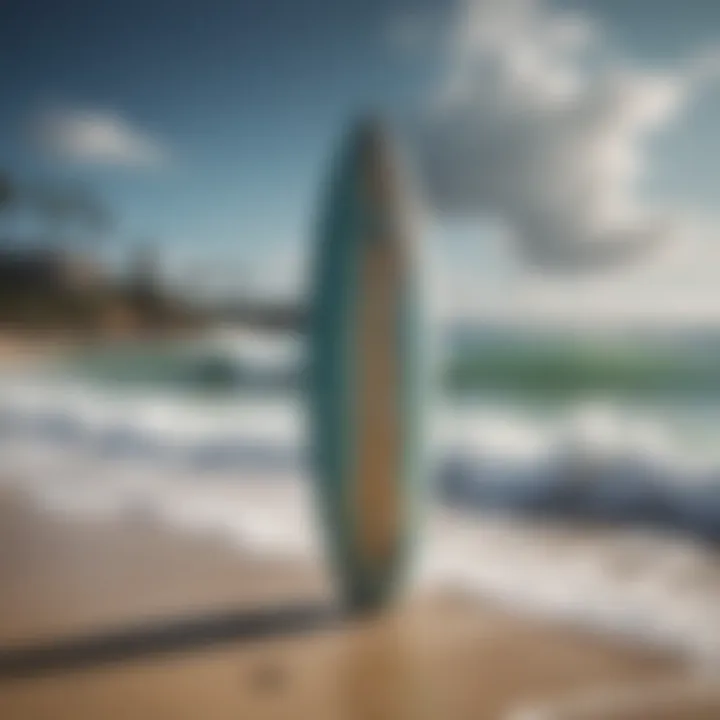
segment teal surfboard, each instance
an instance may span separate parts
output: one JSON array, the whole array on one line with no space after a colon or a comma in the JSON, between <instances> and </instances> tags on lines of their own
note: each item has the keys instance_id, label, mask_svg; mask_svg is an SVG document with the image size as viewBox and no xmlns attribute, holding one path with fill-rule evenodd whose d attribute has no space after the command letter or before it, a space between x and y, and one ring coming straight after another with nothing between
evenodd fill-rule
<instances>
[{"instance_id":1,"label":"teal surfboard","mask_svg":"<svg viewBox=\"0 0 720 720\"><path fill-rule=\"evenodd\" d=\"M413 542L418 505L423 494L420 461L422 422L422 394L421 307L419 291L417 220L407 185L407 169L402 166L387 130L372 119L354 127L339 149L327 184L318 232L311 312L310 357L310 399L314 476L328 554L343 601L350 610L369 610L385 604L400 584Z\"/></svg>"}]
</instances>

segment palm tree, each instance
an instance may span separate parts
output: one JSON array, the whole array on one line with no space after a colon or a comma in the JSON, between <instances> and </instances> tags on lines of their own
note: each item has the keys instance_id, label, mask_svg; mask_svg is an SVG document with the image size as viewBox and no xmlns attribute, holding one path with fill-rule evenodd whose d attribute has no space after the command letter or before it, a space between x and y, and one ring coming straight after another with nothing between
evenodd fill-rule
<instances>
[{"instance_id":1,"label":"palm tree","mask_svg":"<svg viewBox=\"0 0 720 720\"><path fill-rule=\"evenodd\" d=\"M0 173L0 211L4 210L11 201L13 197L14 191L13 186L8 176L3 173Z\"/></svg>"},{"instance_id":2,"label":"palm tree","mask_svg":"<svg viewBox=\"0 0 720 720\"><path fill-rule=\"evenodd\" d=\"M24 191L20 184L6 172L0 171L0 220L2 220L0 227L0 241L9 242L17 242L19 231L20 212L25 201L25 196Z\"/></svg>"},{"instance_id":3,"label":"palm tree","mask_svg":"<svg viewBox=\"0 0 720 720\"><path fill-rule=\"evenodd\" d=\"M113 220L107 207L98 196L86 189L76 189L72 202L72 206L76 221L84 240L96 244L104 238L113 225Z\"/></svg>"},{"instance_id":4,"label":"palm tree","mask_svg":"<svg viewBox=\"0 0 720 720\"><path fill-rule=\"evenodd\" d=\"M43 221L46 228L47 241L63 244L70 242L69 233L74 235L73 240L94 245L102 239L112 224L110 215L106 207L95 194L85 188L78 186L59 186L54 184L35 187L33 194L33 204L37 214Z\"/></svg>"}]
</instances>

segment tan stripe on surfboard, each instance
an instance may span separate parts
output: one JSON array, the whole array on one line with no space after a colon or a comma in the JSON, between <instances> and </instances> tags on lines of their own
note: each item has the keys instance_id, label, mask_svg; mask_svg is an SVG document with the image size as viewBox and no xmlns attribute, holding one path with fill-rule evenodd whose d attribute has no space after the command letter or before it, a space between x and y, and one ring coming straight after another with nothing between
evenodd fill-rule
<instances>
[{"instance_id":1,"label":"tan stripe on surfboard","mask_svg":"<svg viewBox=\"0 0 720 720\"><path fill-rule=\"evenodd\" d=\"M371 567L382 566L392 554L399 534L400 499L398 487L400 464L399 410L397 406L397 338L398 262L397 247L392 238L378 236L363 244L360 272L360 281L364 290L359 305L359 429L356 486L356 531L364 561Z\"/></svg>"}]
</instances>

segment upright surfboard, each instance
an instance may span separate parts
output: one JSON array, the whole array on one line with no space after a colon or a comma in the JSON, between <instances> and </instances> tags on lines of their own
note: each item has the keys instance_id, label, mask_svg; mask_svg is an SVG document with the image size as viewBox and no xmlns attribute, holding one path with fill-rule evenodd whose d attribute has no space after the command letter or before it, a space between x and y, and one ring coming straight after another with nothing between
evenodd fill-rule
<instances>
[{"instance_id":1,"label":"upright surfboard","mask_svg":"<svg viewBox=\"0 0 720 720\"><path fill-rule=\"evenodd\" d=\"M414 212L402 168L387 131L375 120L358 123L343 143L330 176L318 234L311 321L310 398L315 479L328 550L342 598L350 610L368 610L382 605L393 593L402 577L412 540L418 501L422 494L419 462L421 422L421 323Z\"/></svg>"}]
</instances>

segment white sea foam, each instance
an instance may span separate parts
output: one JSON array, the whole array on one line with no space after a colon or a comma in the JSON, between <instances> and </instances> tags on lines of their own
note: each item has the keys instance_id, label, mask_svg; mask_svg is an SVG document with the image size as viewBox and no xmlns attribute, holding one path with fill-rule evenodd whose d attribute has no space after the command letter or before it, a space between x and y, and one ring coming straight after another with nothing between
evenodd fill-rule
<instances>
[{"instance_id":1,"label":"white sea foam","mask_svg":"<svg viewBox=\"0 0 720 720\"><path fill-rule=\"evenodd\" d=\"M321 544L314 516L304 457L304 420L301 405L287 400L212 401L158 392L112 392L65 381L16 378L0 389L0 446L4 463L0 482L20 484L51 511L97 518L139 512L189 532L217 534L256 552L319 557ZM720 560L712 545L679 531L642 529L633 525L593 528L564 519L548 521L497 513L481 502L474 506L463 497L459 505L437 501L432 506L418 569L417 583L456 585L523 610L678 648L701 660L720 661ZM708 511L709 504L691 493L698 488L712 492L720 475L709 461L699 466L667 437L661 424L620 418L606 408L595 408L576 416L537 421L507 409L471 409L436 412L435 442L445 461L461 459L467 466L470 489L495 483L504 491L515 488L507 507L543 487L556 488L556 475L571 466L575 475L565 475L560 486L575 483L592 507L613 508L640 501L629 490L637 486L639 497L648 491L644 483L671 489L663 496L687 513ZM577 474L577 467L593 470Z\"/></svg>"}]
</instances>

